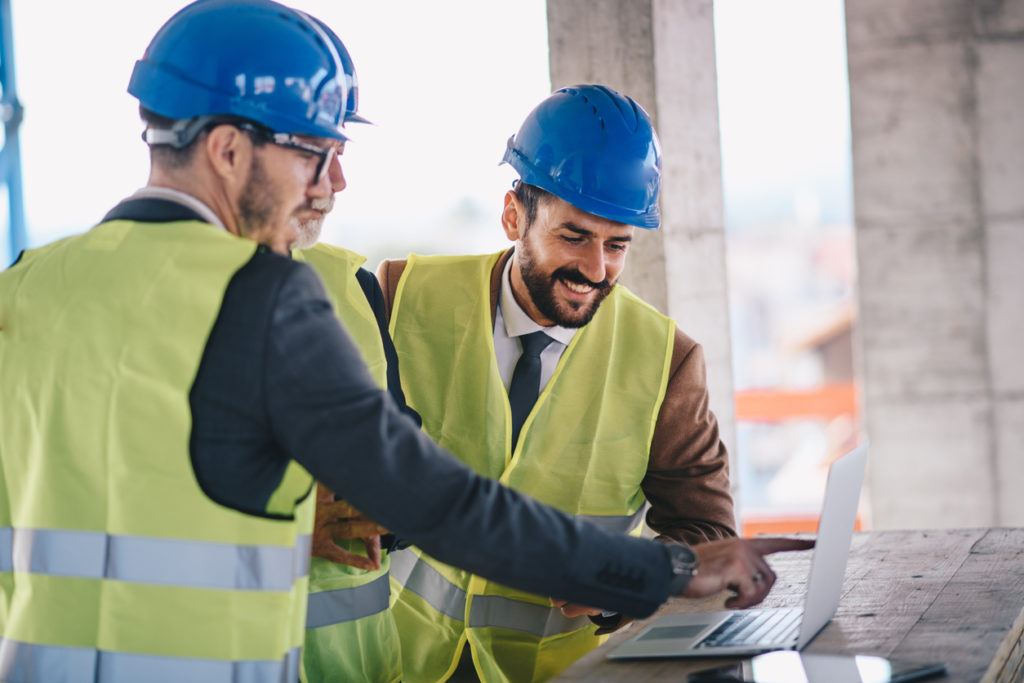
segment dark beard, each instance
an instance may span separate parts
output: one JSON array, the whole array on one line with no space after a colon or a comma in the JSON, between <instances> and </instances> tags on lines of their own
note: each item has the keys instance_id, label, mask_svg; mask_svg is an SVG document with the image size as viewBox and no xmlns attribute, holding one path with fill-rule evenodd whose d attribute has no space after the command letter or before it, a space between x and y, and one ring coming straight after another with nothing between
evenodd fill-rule
<instances>
[{"instance_id":1,"label":"dark beard","mask_svg":"<svg viewBox=\"0 0 1024 683\"><path fill-rule=\"evenodd\" d=\"M246 235L258 235L270 226L276 203L276 198L270 190L270 185L266 171L261 161L257 156L253 154L249 179L239 199L239 218Z\"/></svg>"},{"instance_id":2,"label":"dark beard","mask_svg":"<svg viewBox=\"0 0 1024 683\"><path fill-rule=\"evenodd\" d=\"M518 249L520 273L534 304L543 316L561 327L572 328L583 327L591 321L602 302L612 290L613 285L606 280L596 283L586 279L577 269L563 268L557 269L549 275L538 271L524 240ZM596 290L596 296L590 304L568 303L571 312L560 309L553 292L555 285L560 279L579 284L589 285Z\"/></svg>"}]
</instances>

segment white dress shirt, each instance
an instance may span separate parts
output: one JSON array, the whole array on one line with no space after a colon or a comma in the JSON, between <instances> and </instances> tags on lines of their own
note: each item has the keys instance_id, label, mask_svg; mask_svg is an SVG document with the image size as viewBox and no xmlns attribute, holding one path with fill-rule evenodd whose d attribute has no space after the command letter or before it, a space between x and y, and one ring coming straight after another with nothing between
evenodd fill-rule
<instances>
[{"instance_id":1,"label":"white dress shirt","mask_svg":"<svg viewBox=\"0 0 1024 683\"><path fill-rule=\"evenodd\" d=\"M501 290L498 300L493 333L496 357L500 374L507 392L517 362L522 353L522 346L518 336L542 330L554 340L541 353L541 370L540 387L542 391L552 376L562 354L575 335L576 329L557 326L543 327L531 319L514 298L511 286L510 275L513 258L509 258L505 266L501 279Z\"/></svg>"},{"instance_id":2,"label":"white dress shirt","mask_svg":"<svg viewBox=\"0 0 1024 683\"><path fill-rule=\"evenodd\" d=\"M177 202L193 210L211 224L226 230L223 223L213 210L203 202L193 196L177 190L160 186L144 186L131 195L127 200L148 198L163 199Z\"/></svg>"}]
</instances>

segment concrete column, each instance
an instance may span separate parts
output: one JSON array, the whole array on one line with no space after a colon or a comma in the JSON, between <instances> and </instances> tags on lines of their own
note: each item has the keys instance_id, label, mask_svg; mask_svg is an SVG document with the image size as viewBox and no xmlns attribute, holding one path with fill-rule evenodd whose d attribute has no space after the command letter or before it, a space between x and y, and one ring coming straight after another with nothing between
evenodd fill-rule
<instances>
[{"instance_id":1,"label":"concrete column","mask_svg":"<svg viewBox=\"0 0 1024 683\"><path fill-rule=\"evenodd\" d=\"M711 407L720 422L722 438L735 458L735 428L728 305L712 0L547 0L551 79L553 89L579 83L602 83L632 97L651 114L663 148L662 225L659 231L638 230L622 280L628 287L657 308L674 318L682 329L703 345L707 360Z\"/></svg>"},{"instance_id":2,"label":"concrete column","mask_svg":"<svg viewBox=\"0 0 1024 683\"><path fill-rule=\"evenodd\" d=\"M928 4L906 0L846 0L860 307L861 370L867 431L873 443L869 477L875 528L920 528L1024 524L1024 498L1017 489L1024 480L1024 293L1024 154L1024 88L1024 0L942 0Z\"/></svg>"}]
</instances>

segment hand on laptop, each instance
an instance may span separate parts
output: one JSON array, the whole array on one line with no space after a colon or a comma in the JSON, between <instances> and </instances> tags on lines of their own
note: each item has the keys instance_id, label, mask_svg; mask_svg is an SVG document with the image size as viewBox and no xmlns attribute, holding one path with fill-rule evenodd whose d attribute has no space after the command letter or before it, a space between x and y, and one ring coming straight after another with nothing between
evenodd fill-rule
<instances>
[{"instance_id":1,"label":"hand on laptop","mask_svg":"<svg viewBox=\"0 0 1024 683\"><path fill-rule=\"evenodd\" d=\"M683 593L683 597L694 598L708 597L726 588L738 593L725 602L726 607L738 609L748 607L759 603L767 596L777 577L763 557L774 552L804 550L814 547L814 541L775 537L748 539L730 539L699 544L692 547L698 558L697 573L690 581Z\"/></svg>"}]
</instances>

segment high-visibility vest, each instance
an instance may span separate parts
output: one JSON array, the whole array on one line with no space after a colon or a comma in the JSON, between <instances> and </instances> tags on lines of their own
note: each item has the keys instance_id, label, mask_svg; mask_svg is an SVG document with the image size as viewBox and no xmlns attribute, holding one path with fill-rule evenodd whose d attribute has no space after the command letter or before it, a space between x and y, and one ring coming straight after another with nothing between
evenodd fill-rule
<instances>
[{"instance_id":1,"label":"high-visibility vest","mask_svg":"<svg viewBox=\"0 0 1024 683\"><path fill-rule=\"evenodd\" d=\"M296 680L303 641L313 508L312 477L293 460L284 468L262 516L242 513L214 502L200 488L190 460L190 391L226 289L234 274L253 257L257 245L199 221L142 224L116 219L23 256L21 263L0 274L0 592L0 680L81 682L174 681L223 682Z\"/></svg>"},{"instance_id":2,"label":"high-visibility vest","mask_svg":"<svg viewBox=\"0 0 1024 683\"><path fill-rule=\"evenodd\" d=\"M389 555L385 550L381 558L381 570L369 571L338 564L322 558L313 558L310 571L309 600L302 677L303 681L364 681L368 683L391 683L401 680L401 660L398 634L389 606L391 594L388 575ZM375 380L382 389L387 385L387 364L378 324L373 311L356 278L356 273L366 258L348 250L320 243L310 249L294 252L293 257L308 263L317 270L332 301L335 311L362 354ZM342 548L365 555L365 548L359 540L337 542Z\"/></svg>"},{"instance_id":3,"label":"high-visibility vest","mask_svg":"<svg viewBox=\"0 0 1024 683\"><path fill-rule=\"evenodd\" d=\"M496 363L490 305L490 276L500 254L485 256L410 256L397 288L390 329L398 352L403 385L410 405L421 414L425 431L478 472L554 506L612 530L639 533L644 501L640 484L646 472L654 428L667 385L675 328L674 323L618 285L606 299L591 322L576 333L522 428L515 452L511 452L511 419L508 398ZM413 548L392 555L392 580L399 594L393 610L402 640L404 681L441 681L453 671L463 645L468 639L479 676L486 682L547 680L603 641L587 617L568 619L544 597L517 591L444 564Z\"/></svg>"}]
</instances>

